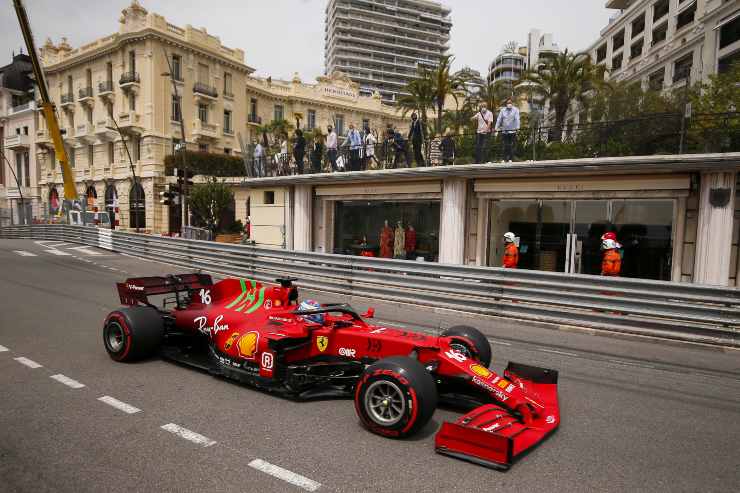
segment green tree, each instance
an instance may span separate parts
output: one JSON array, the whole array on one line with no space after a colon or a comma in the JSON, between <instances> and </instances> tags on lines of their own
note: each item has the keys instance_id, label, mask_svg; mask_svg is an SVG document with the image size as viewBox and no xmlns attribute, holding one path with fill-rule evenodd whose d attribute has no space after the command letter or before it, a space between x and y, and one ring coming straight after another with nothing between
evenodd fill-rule
<instances>
[{"instance_id":1,"label":"green tree","mask_svg":"<svg viewBox=\"0 0 740 493\"><path fill-rule=\"evenodd\" d=\"M573 54L567 50L552 58L547 64L535 70L531 70L525 73L521 80L532 82L532 84L518 85L515 89L517 93L524 87L535 95L549 102L551 110L555 113L555 126L562 126L565 121L568 111L575 101L583 108L587 107L590 93L604 82L604 68L600 65L594 65L588 55L584 53Z\"/></svg>"},{"instance_id":2,"label":"green tree","mask_svg":"<svg viewBox=\"0 0 740 493\"><path fill-rule=\"evenodd\" d=\"M234 194L230 187L223 183L217 181L215 177L204 183L195 185L189 195L188 199L188 203L193 215L197 222L203 225L215 235L221 228L222 217L224 212L231 207L234 199Z\"/></svg>"},{"instance_id":3,"label":"green tree","mask_svg":"<svg viewBox=\"0 0 740 493\"><path fill-rule=\"evenodd\" d=\"M445 102L448 96L452 97L457 105L460 98L464 97L466 90L465 82L468 80L464 75L450 73L452 63L455 58L449 55L445 55L440 60L435 70L431 71L432 81L432 85L436 115L436 134L442 133L442 120Z\"/></svg>"}]
</instances>

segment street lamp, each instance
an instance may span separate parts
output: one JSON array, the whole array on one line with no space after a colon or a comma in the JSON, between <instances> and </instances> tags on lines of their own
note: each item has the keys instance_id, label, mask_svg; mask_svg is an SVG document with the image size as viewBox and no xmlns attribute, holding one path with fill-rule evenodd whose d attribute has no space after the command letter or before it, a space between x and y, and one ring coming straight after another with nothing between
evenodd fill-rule
<instances>
[{"instance_id":1,"label":"street lamp","mask_svg":"<svg viewBox=\"0 0 740 493\"><path fill-rule=\"evenodd\" d=\"M182 160L183 170L183 184L181 188L181 204L182 210L181 237L183 232L184 227L189 226L187 197L188 191L188 174L187 151L186 136L183 115L182 101L180 99L176 81L174 77L173 70L170 60L166 50L163 45L163 50L169 71L161 73L161 76L170 78L175 99L179 102L180 111L179 112L179 122L181 133L181 140L180 152Z\"/></svg>"}]
</instances>

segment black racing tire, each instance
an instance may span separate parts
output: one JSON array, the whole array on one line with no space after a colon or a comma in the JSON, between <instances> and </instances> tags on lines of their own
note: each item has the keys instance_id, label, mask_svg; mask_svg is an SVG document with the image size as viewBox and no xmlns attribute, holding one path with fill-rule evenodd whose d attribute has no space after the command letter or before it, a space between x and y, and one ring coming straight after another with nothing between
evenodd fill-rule
<instances>
[{"instance_id":1,"label":"black racing tire","mask_svg":"<svg viewBox=\"0 0 740 493\"><path fill-rule=\"evenodd\" d=\"M113 360L120 362L127 362L139 360L153 355L160 346L164 336L164 323L162 317L154 308L139 306L124 307L110 313L106 318L103 330L103 340L106 351Z\"/></svg>"},{"instance_id":2,"label":"black racing tire","mask_svg":"<svg viewBox=\"0 0 740 493\"><path fill-rule=\"evenodd\" d=\"M473 327L462 325L458 325L449 328L442 332L442 337L447 337L462 336L473 342L474 348L468 347L468 342L460 340L459 343L465 346L470 355L476 356L479 361L487 367L490 365L492 357L491 347L489 342L485 336L477 329Z\"/></svg>"},{"instance_id":3,"label":"black racing tire","mask_svg":"<svg viewBox=\"0 0 740 493\"><path fill-rule=\"evenodd\" d=\"M408 357L395 356L383 359L367 367L357 384L355 392L355 408L361 422L369 431L385 437L400 438L411 436L419 431L429 422L437 406L438 396L434 378L419 361Z\"/></svg>"}]
</instances>

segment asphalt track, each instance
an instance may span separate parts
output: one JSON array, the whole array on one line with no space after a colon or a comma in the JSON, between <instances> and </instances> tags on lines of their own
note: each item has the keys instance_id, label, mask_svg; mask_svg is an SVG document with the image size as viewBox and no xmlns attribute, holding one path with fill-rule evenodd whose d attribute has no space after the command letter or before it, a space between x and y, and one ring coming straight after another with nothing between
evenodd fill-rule
<instances>
[{"instance_id":1,"label":"asphalt track","mask_svg":"<svg viewBox=\"0 0 740 493\"><path fill-rule=\"evenodd\" d=\"M377 319L432 332L460 322L477 326L491 338L495 368L500 369L510 360L558 369L562 423L558 432L504 474L434 454L433 438L441 422L457 415L441 409L417 438L402 441L380 438L361 429L350 400L335 400L295 403L156 359L134 364L118 364L109 359L102 346L101 323L107 312L119 305L113 282L130 276L169 273L180 269L76 245L0 239L0 492L198 491L224 492L291 491L403 492L418 491L586 492L597 491L740 491L740 352L640 339L623 339L594 334L544 328L493 319L477 319L390 304L375 304ZM352 299L353 306L364 311L366 300Z\"/></svg>"}]
</instances>

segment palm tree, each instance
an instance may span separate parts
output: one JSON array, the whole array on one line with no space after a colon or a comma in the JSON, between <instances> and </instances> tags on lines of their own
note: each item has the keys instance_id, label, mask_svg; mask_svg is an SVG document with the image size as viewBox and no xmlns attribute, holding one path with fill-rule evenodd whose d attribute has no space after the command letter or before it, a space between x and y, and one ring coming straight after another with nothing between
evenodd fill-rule
<instances>
[{"instance_id":1,"label":"palm tree","mask_svg":"<svg viewBox=\"0 0 740 493\"><path fill-rule=\"evenodd\" d=\"M408 83L404 90L409 94L400 97L398 102L404 117L410 112L418 112L420 116L425 132L428 127L428 110L434 109L434 91L431 74L425 67L420 67L418 77Z\"/></svg>"},{"instance_id":2,"label":"palm tree","mask_svg":"<svg viewBox=\"0 0 740 493\"><path fill-rule=\"evenodd\" d=\"M555 113L555 126L562 126L572 103L576 102L586 106L590 91L604 83L604 67L600 65L594 65L588 55L584 53L571 53L567 50L552 58L548 63L537 69L526 72L522 77L522 81L532 82L528 84L520 84L517 88L519 93L524 90L529 91L549 102L551 110Z\"/></svg>"},{"instance_id":3,"label":"palm tree","mask_svg":"<svg viewBox=\"0 0 740 493\"><path fill-rule=\"evenodd\" d=\"M455 57L448 55L444 55L440 60L438 65L431 74L433 78L432 84L437 117L436 122L436 133L441 133L442 129L442 119L445 101L448 95L452 97L458 105L458 98L464 96L466 91L465 83L467 79L464 75L458 74L454 74L450 72L452 62Z\"/></svg>"}]
</instances>

